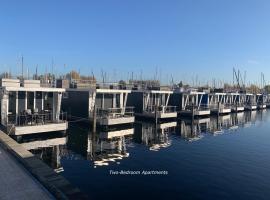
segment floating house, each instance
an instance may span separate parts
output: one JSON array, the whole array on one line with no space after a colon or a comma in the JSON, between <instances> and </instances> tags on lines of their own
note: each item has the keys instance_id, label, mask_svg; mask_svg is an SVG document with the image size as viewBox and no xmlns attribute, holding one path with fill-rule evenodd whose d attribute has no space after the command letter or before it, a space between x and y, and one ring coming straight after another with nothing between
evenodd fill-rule
<instances>
[{"instance_id":1,"label":"floating house","mask_svg":"<svg viewBox=\"0 0 270 200\"><path fill-rule=\"evenodd\" d=\"M0 107L1 111L1 125L4 130L7 134L12 135L21 135L46 132L66 131L68 127L68 124L66 120L65 113L62 113L61 110L62 94L66 90L58 88L53 88L41 87L39 80L25 80L21 81L17 79L2 79L0 84L0 97L1 103Z\"/></svg>"},{"instance_id":2,"label":"floating house","mask_svg":"<svg viewBox=\"0 0 270 200\"><path fill-rule=\"evenodd\" d=\"M266 107L267 96L264 94L257 94L256 97L257 109L265 109Z\"/></svg>"},{"instance_id":3,"label":"floating house","mask_svg":"<svg viewBox=\"0 0 270 200\"><path fill-rule=\"evenodd\" d=\"M205 92L189 91L188 92L174 91L171 98L171 104L175 106L176 106L180 116L193 116L197 117L208 116L210 115L209 100L208 96Z\"/></svg>"},{"instance_id":4,"label":"floating house","mask_svg":"<svg viewBox=\"0 0 270 200\"><path fill-rule=\"evenodd\" d=\"M121 89L106 89L98 88L100 89L92 88L68 88L64 97L63 98L63 109L69 114L71 118L75 120L92 121L96 119L97 124L101 126L108 126L126 124L133 123L135 118L134 115L133 107L127 107L127 100L128 96L131 92L131 90Z\"/></svg>"},{"instance_id":5,"label":"floating house","mask_svg":"<svg viewBox=\"0 0 270 200\"><path fill-rule=\"evenodd\" d=\"M266 97L266 107L269 108L270 108L270 94L267 94Z\"/></svg>"},{"instance_id":6,"label":"floating house","mask_svg":"<svg viewBox=\"0 0 270 200\"><path fill-rule=\"evenodd\" d=\"M250 110L248 111L255 110L257 109L257 106L256 95L250 93L246 93L248 94L245 94L246 98L245 105L245 110Z\"/></svg>"},{"instance_id":7,"label":"floating house","mask_svg":"<svg viewBox=\"0 0 270 200\"><path fill-rule=\"evenodd\" d=\"M129 106L133 106L135 110L135 116L140 117L142 117L152 119L166 119L177 118L177 113L176 106L170 105L169 101L171 97L173 92L169 90L159 90L143 89L141 90L132 90L131 94L129 95L128 102L127 102Z\"/></svg>"},{"instance_id":8,"label":"floating house","mask_svg":"<svg viewBox=\"0 0 270 200\"><path fill-rule=\"evenodd\" d=\"M230 98L230 94L226 93L209 93L209 105L211 112L211 113L216 114L226 114L231 113L231 109Z\"/></svg>"},{"instance_id":9,"label":"floating house","mask_svg":"<svg viewBox=\"0 0 270 200\"><path fill-rule=\"evenodd\" d=\"M229 105L231 105L231 111L234 112L240 112L244 111L245 107L244 107L246 99L246 95L242 93L228 93L227 96L228 94L229 101Z\"/></svg>"}]
</instances>

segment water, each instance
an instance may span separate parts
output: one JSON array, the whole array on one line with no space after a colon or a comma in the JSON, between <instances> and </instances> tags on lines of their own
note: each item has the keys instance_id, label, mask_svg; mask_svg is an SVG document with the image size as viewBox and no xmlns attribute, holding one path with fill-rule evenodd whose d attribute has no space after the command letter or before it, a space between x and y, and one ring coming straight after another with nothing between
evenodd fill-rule
<instances>
[{"instance_id":1,"label":"water","mask_svg":"<svg viewBox=\"0 0 270 200\"><path fill-rule=\"evenodd\" d=\"M156 125L140 121L133 126L93 134L84 126L72 124L66 136L52 134L37 138L27 137L21 139L24 145L65 177L73 184L89 195L90 199L216 199L269 199L270 193L270 111L254 111L223 116L218 118L214 117L205 119L197 120L192 124L187 120ZM113 175L109 172L122 172L127 172L160 171L161 175Z\"/></svg>"}]
</instances>

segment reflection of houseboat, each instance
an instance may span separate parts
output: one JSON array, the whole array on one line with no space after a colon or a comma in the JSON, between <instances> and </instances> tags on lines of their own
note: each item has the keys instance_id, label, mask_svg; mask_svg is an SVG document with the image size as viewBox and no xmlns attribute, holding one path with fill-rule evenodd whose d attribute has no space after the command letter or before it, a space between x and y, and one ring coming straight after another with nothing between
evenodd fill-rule
<instances>
[{"instance_id":1,"label":"reflection of houseboat","mask_svg":"<svg viewBox=\"0 0 270 200\"><path fill-rule=\"evenodd\" d=\"M182 120L181 119L179 129L180 127L180 133L182 138L190 142L192 142L200 139L203 137L202 133L204 133L208 131L210 122L210 118L202 118L204 119L186 120Z\"/></svg>"},{"instance_id":2,"label":"reflection of houseboat","mask_svg":"<svg viewBox=\"0 0 270 200\"><path fill-rule=\"evenodd\" d=\"M54 137L57 135L50 136L46 134L46 139L45 137L35 138L34 137L22 138L20 140L21 145L26 149L30 151L41 159L51 167L57 172L61 172L64 171L64 170L61 164L61 159L63 150L66 146L67 138L65 137Z\"/></svg>"},{"instance_id":3,"label":"reflection of houseboat","mask_svg":"<svg viewBox=\"0 0 270 200\"><path fill-rule=\"evenodd\" d=\"M154 118L161 119L175 118L177 117L177 113L176 108L175 106L170 105L169 101L173 92L168 90L153 90L144 89L140 90L133 90L128 99L128 105L130 106L134 106L135 108L135 115L139 117L143 117L147 118L156 119Z\"/></svg>"},{"instance_id":4,"label":"reflection of houseboat","mask_svg":"<svg viewBox=\"0 0 270 200\"><path fill-rule=\"evenodd\" d=\"M181 92L175 91L173 94L171 99L172 105L176 105L179 110L180 116L206 116L210 115L210 110L208 104L208 94L207 94L204 92L191 91L187 92Z\"/></svg>"},{"instance_id":5,"label":"reflection of houseboat","mask_svg":"<svg viewBox=\"0 0 270 200\"><path fill-rule=\"evenodd\" d=\"M1 94L0 93L1 105L1 124L7 133L13 135L20 135L45 132L64 131L68 128L68 124L65 120L65 115L60 111L61 106L62 96L64 89L54 88L49 88L41 87L39 80L26 80L22 81L15 79L2 79L0 88Z\"/></svg>"},{"instance_id":6,"label":"reflection of houseboat","mask_svg":"<svg viewBox=\"0 0 270 200\"><path fill-rule=\"evenodd\" d=\"M245 122L245 115L242 111L242 113L232 113L231 116L231 125L230 129L235 129L240 127L238 126L244 126Z\"/></svg>"},{"instance_id":7,"label":"reflection of houseboat","mask_svg":"<svg viewBox=\"0 0 270 200\"><path fill-rule=\"evenodd\" d=\"M92 133L88 135L87 156L88 158L94 162L94 166L104 166L109 165L109 163L117 162L121 160L126 157L129 157L129 154L126 149L126 139L133 135L134 131L134 128L127 128L129 129L118 130L103 132L102 132L98 134L92 134Z\"/></svg>"},{"instance_id":8,"label":"reflection of houseboat","mask_svg":"<svg viewBox=\"0 0 270 200\"><path fill-rule=\"evenodd\" d=\"M211 117L210 122L210 126L209 131L215 135L223 133L224 130L229 129L230 126L231 128L231 116L229 115L222 115L224 116Z\"/></svg>"},{"instance_id":9,"label":"reflection of houseboat","mask_svg":"<svg viewBox=\"0 0 270 200\"><path fill-rule=\"evenodd\" d=\"M210 93L209 96L209 105L211 112L211 113L216 114L227 114L231 112L231 104L229 102L230 99L229 98L230 95L227 93Z\"/></svg>"},{"instance_id":10,"label":"reflection of houseboat","mask_svg":"<svg viewBox=\"0 0 270 200\"><path fill-rule=\"evenodd\" d=\"M143 122L139 122L135 124L135 133L134 138L137 143L141 143L149 147L149 150L156 151L160 150L161 148L165 148L171 145L171 141L169 138L168 134L174 132L175 132L176 126L177 126L177 122L170 122L157 124L148 122L149 123Z\"/></svg>"},{"instance_id":11,"label":"reflection of houseboat","mask_svg":"<svg viewBox=\"0 0 270 200\"><path fill-rule=\"evenodd\" d=\"M96 115L96 121L98 125L105 126L134 123L133 107L127 107L126 104L128 96L131 91L123 89L110 89L82 88L70 88L66 90L66 94L63 100L63 109L67 111L74 119L83 119L92 121L94 117L94 112Z\"/></svg>"},{"instance_id":12,"label":"reflection of houseboat","mask_svg":"<svg viewBox=\"0 0 270 200\"><path fill-rule=\"evenodd\" d=\"M238 127L243 127L248 123L251 121L251 116L250 114L251 112L241 112L237 113L231 113L230 115L226 115L217 117L212 117L210 121L210 132L214 134L215 135L220 134L224 132L224 130L232 130L240 128ZM253 112L257 112L255 111L251 111Z\"/></svg>"}]
</instances>

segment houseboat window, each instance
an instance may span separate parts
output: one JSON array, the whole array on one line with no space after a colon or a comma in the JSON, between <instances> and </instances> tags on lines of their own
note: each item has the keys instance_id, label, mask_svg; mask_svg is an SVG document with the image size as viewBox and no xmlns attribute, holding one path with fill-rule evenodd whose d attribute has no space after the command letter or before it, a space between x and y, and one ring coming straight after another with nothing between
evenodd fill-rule
<instances>
[{"instance_id":1,"label":"houseboat window","mask_svg":"<svg viewBox=\"0 0 270 200\"><path fill-rule=\"evenodd\" d=\"M34 92L27 92L27 109L30 109L32 112L34 108Z\"/></svg>"},{"instance_id":2,"label":"houseboat window","mask_svg":"<svg viewBox=\"0 0 270 200\"><path fill-rule=\"evenodd\" d=\"M53 108L53 92L48 92L44 94L44 110L46 110L51 111Z\"/></svg>"},{"instance_id":3,"label":"houseboat window","mask_svg":"<svg viewBox=\"0 0 270 200\"><path fill-rule=\"evenodd\" d=\"M18 112L20 113L24 111L25 111L26 107L25 109L25 102L26 92L22 91L19 91L18 94Z\"/></svg>"},{"instance_id":4,"label":"houseboat window","mask_svg":"<svg viewBox=\"0 0 270 200\"><path fill-rule=\"evenodd\" d=\"M39 112L44 109L42 109L43 102L42 97L43 99L42 94L42 92L36 92L36 111Z\"/></svg>"},{"instance_id":5,"label":"houseboat window","mask_svg":"<svg viewBox=\"0 0 270 200\"><path fill-rule=\"evenodd\" d=\"M9 114L15 114L16 112L16 92L9 92L9 99L8 104L9 102L9 108L8 106L9 110Z\"/></svg>"},{"instance_id":6,"label":"houseboat window","mask_svg":"<svg viewBox=\"0 0 270 200\"><path fill-rule=\"evenodd\" d=\"M18 99L25 99L25 92L21 91L19 91L18 94Z\"/></svg>"},{"instance_id":7,"label":"houseboat window","mask_svg":"<svg viewBox=\"0 0 270 200\"><path fill-rule=\"evenodd\" d=\"M120 106L120 94L116 94L116 107L119 108Z\"/></svg>"},{"instance_id":8,"label":"houseboat window","mask_svg":"<svg viewBox=\"0 0 270 200\"><path fill-rule=\"evenodd\" d=\"M69 98L68 93L69 92L64 92L63 95L63 99L68 99Z\"/></svg>"}]
</instances>

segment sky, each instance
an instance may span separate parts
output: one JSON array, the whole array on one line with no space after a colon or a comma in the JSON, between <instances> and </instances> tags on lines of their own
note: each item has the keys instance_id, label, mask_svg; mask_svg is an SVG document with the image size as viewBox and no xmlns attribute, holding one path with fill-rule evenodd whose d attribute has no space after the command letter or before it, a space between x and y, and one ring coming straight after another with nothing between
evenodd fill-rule
<instances>
[{"instance_id":1,"label":"sky","mask_svg":"<svg viewBox=\"0 0 270 200\"><path fill-rule=\"evenodd\" d=\"M259 82L261 71L265 74L266 81L270 80L270 1L266 0L94 0L7 0L0 0L0 73L8 69L14 74L21 74L21 57L23 56L25 73L28 68L30 74L34 73L37 65L40 73L52 71L57 74L65 73L74 69L85 75L93 73L100 78L101 74L106 74L108 80L126 79L133 74L133 78L150 78L159 77L164 83L173 80L177 82L181 80L191 83L197 80L201 83L214 80L232 81L233 67L239 69L242 73L246 72L247 82Z\"/></svg>"}]
</instances>

